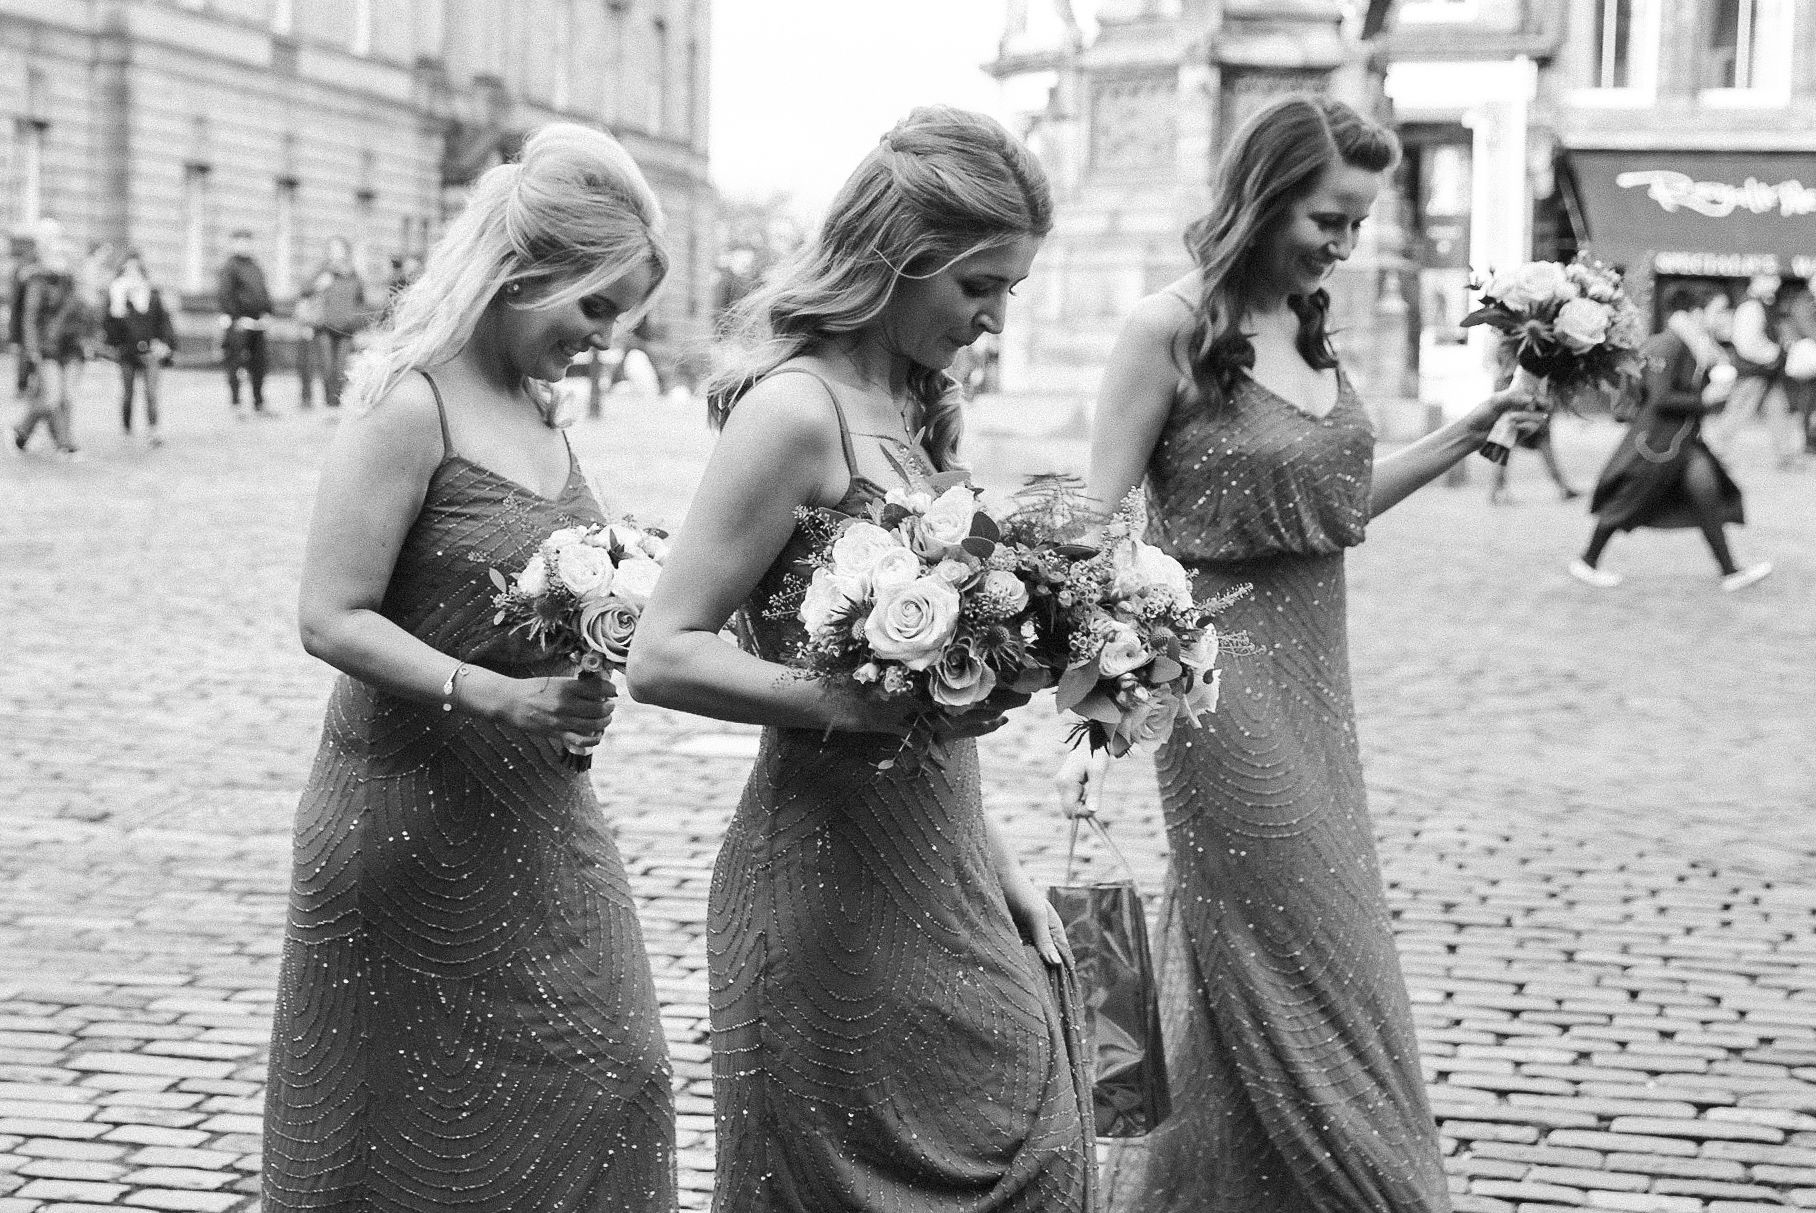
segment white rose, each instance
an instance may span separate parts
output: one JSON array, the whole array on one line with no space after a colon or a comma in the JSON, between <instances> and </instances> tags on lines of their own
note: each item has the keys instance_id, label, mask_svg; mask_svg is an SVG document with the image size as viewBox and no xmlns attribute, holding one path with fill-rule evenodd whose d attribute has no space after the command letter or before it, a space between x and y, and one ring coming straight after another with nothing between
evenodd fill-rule
<instances>
[{"instance_id":1,"label":"white rose","mask_svg":"<svg viewBox=\"0 0 1816 1213\"><path fill-rule=\"evenodd\" d=\"M548 574L547 563L540 551L531 557L517 577L515 589L520 593L530 597L538 597L546 591L548 583Z\"/></svg>"},{"instance_id":2,"label":"white rose","mask_svg":"<svg viewBox=\"0 0 1816 1213\"><path fill-rule=\"evenodd\" d=\"M935 662L956 631L961 607L959 593L941 579L921 576L908 584L888 587L878 592L874 605L864 624L865 638L878 658L899 661L911 670L924 670Z\"/></svg>"},{"instance_id":3,"label":"white rose","mask_svg":"<svg viewBox=\"0 0 1816 1213\"><path fill-rule=\"evenodd\" d=\"M833 570L843 576L859 578L868 578L876 562L891 550L905 551L892 533L870 522L856 521L845 527L834 541L831 550Z\"/></svg>"},{"instance_id":4,"label":"white rose","mask_svg":"<svg viewBox=\"0 0 1816 1213\"><path fill-rule=\"evenodd\" d=\"M640 609L647 604L661 574L662 566L654 560L646 557L630 557L619 563L612 581L612 592Z\"/></svg>"},{"instance_id":5,"label":"white rose","mask_svg":"<svg viewBox=\"0 0 1816 1213\"><path fill-rule=\"evenodd\" d=\"M969 486L960 484L947 490L932 502L920 519L919 533L926 546L948 549L957 547L971 532L972 521L977 511L975 492Z\"/></svg>"},{"instance_id":6,"label":"white rose","mask_svg":"<svg viewBox=\"0 0 1816 1213\"><path fill-rule=\"evenodd\" d=\"M1586 298L1577 298L1565 303L1558 313L1553 326L1554 332L1560 342L1577 353L1585 352L1600 344L1607 338L1612 312L1608 305Z\"/></svg>"},{"instance_id":7,"label":"white rose","mask_svg":"<svg viewBox=\"0 0 1816 1213\"><path fill-rule=\"evenodd\" d=\"M1003 617L1016 615L1027 606L1029 596L1026 586L1014 573L1001 569L989 571L982 583L982 592L1000 612Z\"/></svg>"},{"instance_id":8,"label":"white rose","mask_svg":"<svg viewBox=\"0 0 1816 1213\"><path fill-rule=\"evenodd\" d=\"M611 559L604 550L580 543L557 548L556 572L562 583L578 597L602 596L612 588L615 579Z\"/></svg>"},{"instance_id":9,"label":"white rose","mask_svg":"<svg viewBox=\"0 0 1816 1213\"><path fill-rule=\"evenodd\" d=\"M818 568L814 573L797 614L810 636L821 634L829 627L834 617L862 601L865 595L863 582L858 578L844 576L826 568Z\"/></svg>"},{"instance_id":10,"label":"white rose","mask_svg":"<svg viewBox=\"0 0 1816 1213\"><path fill-rule=\"evenodd\" d=\"M606 545L626 556L642 551L643 533L635 527L620 523L612 523L605 528Z\"/></svg>"},{"instance_id":11,"label":"white rose","mask_svg":"<svg viewBox=\"0 0 1816 1213\"><path fill-rule=\"evenodd\" d=\"M920 559L905 547L894 543L891 549L882 553L869 568L868 584L873 591L879 592L884 588L908 583L921 575L922 567Z\"/></svg>"},{"instance_id":12,"label":"white rose","mask_svg":"<svg viewBox=\"0 0 1816 1213\"><path fill-rule=\"evenodd\" d=\"M1149 585L1158 585L1165 588L1178 607L1188 608L1192 600L1192 585L1190 577L1180 562L1157 547L1135 540L1133 544L1133 565L1136 575Z\"/></svg>"},{"instance_id":13,"label":"white rose","mask_svg":"<svg viewBox=\"0 0 1816 1213\"><path fill-rule=\"evenodd\" d=\"M1555 262L1542 261L1525 264L1509 274L1497 275L1485 293L1513 308L1530 311L1539 305L1560 295L1568 281L1564 268Z\"/></svg>"},{"instance_id":14,"label":"white rose","mask_svg":"<svg viewBox=\"0 0 1816 1213\"><path fill-rule=\"evenodd\" d=\"M933 575L956 587L961 586L971 578L974 571L972 566L963 560L947 558L941 560L933 571Z\"/></svg>"},{"instance_id":15,"label":"white rose","mask_svg":"<svg viewBox=\"0 0 1816 1213\"><path fill-rule=\"evenodd\" d=\"M1152 655L1143 644L1135 630L1123 624L1118 624L1098 655L1099 670L1104 677L1114 678L1142 667L1152 659Z\"/></svg>"},{"instance_id":16,"label":"white rose","mask_svg":"<svg viewBox=\"0 0 1816 1213\"><path fill-rule=\"evenodd\" d=\"M887 491L884 500L886 505L896 505L917 515L925 512L933 503L932 495L922 490L892 488Z\"/></svg>"},{"instance_id":17,"label":"white rose","mask_svg":"<svg viewBox=\"0 0 1816 1213\"><path fill-rule=\"evenodd\" d=\"M669 544L664 538L650 534L646 534L641 537L640 544L643 553L651 559L659 563L665 562L669 552Z\"/></svg>"},{"instance_id":18,"label":"white rose","mask_svg":"<svg viewBox=\"0 0 1816 1213\"><path fill-rule=\"evenodd\" d=\"M582 544L588 538L588 528L582 527L566 527L553 532L545 541L550 549L559 549Z\"/></svg>"},{"instance_id":19,"label":"white rose","mask_svg":"<svg viewBox=\"0 0 1816 1213\"><path fill-rule=\"evenodd\" d=\"M1181 663L1191 669L1202 672L1214 665L1220 650L1220 643L1218 633L1214 627L1206 626L1200 636L1183 650L1180 657Z\"/></svg>"}]
</instances>

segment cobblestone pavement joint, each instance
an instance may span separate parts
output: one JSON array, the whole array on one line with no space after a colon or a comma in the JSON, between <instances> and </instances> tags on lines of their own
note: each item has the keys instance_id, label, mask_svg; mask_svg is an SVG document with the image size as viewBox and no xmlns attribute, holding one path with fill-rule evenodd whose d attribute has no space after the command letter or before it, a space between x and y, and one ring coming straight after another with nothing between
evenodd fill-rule
<instances>
[{"instance_id":1,"label":"cobblestone pavement joint","mask_svg":"<svg viewBox=\"0 0 1816 1213\"><path fill-rule=\"evenodd\" d=\"M1754 521L1739 542L1778 563L1777 575L1741 596L1721 595L1691 533L1621 537L1609 556L1628 584L1596 594L1562 574L1587 525L1525 462L1516 466L1517 507L1488 508L1481 464L1465 488L1431 488L1380 522L1351 562L1352 656L1382 857L1457 1208L1465 1213L1571 1208L1696 1213L1816 1206L1816 856L1807 819L1816 791L1813 475L1776 473L1752 434L1734 462ZM294 642L293 598L314 469L334 428L275 392L283 417L235 424L213 376L177 375L166 402L168 445L153 451L109 433L104 376L91 378L78 426L89 460L73 466L28 454L0 472L0 1212L133 1208L226 1213L256 1207L263 1058L285 905L290 815L313 749L330 674ZM712 1140L702 929L710 864L754 747L750 731L626 704L595 769L595 782L633 876L675 1061L685 1207L706 1207ZM676 524L708 443L696 405L612 400L605 419L575 425L576 448L611 506ZM1038 707L986 743L987 796L1041 879L1057 876L1063 843L1048 789L1062 730ZM1114 772L1108 810L1148 892L1159 890L1165 850L1150 774L1139 759ZM974 445L982 477L995 485L1082 457L1074 438L1025 436L981 433ZM1616 435L1611 425L1566 419L1557 427L1569 471L1586 485Z\"/></svg>"}]
</instances>

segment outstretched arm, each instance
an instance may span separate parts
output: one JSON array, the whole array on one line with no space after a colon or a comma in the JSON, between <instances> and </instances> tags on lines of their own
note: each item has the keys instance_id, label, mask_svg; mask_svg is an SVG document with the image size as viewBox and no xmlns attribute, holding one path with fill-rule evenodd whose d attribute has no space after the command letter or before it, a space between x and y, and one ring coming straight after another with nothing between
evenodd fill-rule
<instances>
[{"instance_id":1,"label":"outstretched arm","mask_svg":"<svg viewBox=\"0 0 1816 1213\"><path fill-rule=\"evenodd\" d=\"M1370 516L1376 518L1455 465L1482 444L1499 416L1530 402L1523 394L1506 389L1490 396L1469 413L1404 448L1374 461ZM1543 421L1543 413L1521 413L1522 432L1535 428Z\"/></svg>"}]
</instances>

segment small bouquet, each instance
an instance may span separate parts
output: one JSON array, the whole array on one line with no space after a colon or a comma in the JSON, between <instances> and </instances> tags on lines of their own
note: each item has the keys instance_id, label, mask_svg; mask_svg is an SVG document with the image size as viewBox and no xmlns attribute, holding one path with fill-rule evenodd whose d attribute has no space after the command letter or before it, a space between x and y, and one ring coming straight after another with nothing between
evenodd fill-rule
<instances>
[{"instance_id":1,"label":"small bouquet","mask_svg":"<svg viewBox=\"0 0 1816 1213\"><path fill-rule=\"evenodd\" d=\"M943 473L930 480L930 491L891 490L871 497L861 517L816 510L799 511L802 528L817 539L811 578L785 589L770 606L770 617L798 619L807 633L795 663L811 675L865 694L914 697L928 712L965 713L1002 688L1030 694L1051 684L1058 608L1057 591L1065 582L1067 561L1052 545L1042 545L1026 520L1003 520L986 509L962 473Z\"/></svg>"},{"instance_id":2,"label":"small bouquet","mask_svg":"<svg viewBox=\"0 0 1816 1213\"><path fill-rule=\"evenodd\" d=\"M1511 346L1515 369L1511 387L1530 395L1542 410L1552 408L1552 390L1571 391L1592 383L1615 389L1639 373L1639 348L1646 336L1644 325L1617 272L1597 262L1579 260L1571 263L1533 262L1494 276L1481 288L1481 305L1461 321L1463 326L1486 325L1498 331ZM1480 449L1493 462L1505 463L1517 437L1517 424L1503 414Z\"/></svg>"},{"instance_id":3,"label":"small bouquet","mask_svg":"<svg viewBox=\"0 0 1816 1213\"><path fill-rule=\"evenodd\" d=\"M1058 710L1083 717L1077 728L1093 747L1119 757L1135 746L1154 747L1166 739L1181 711L1192 720L1216 709L1221 672L1214 666L1221 651L1246 651L1246 636L1220 636L1214 616L1250 591L1245 585L1212 600L1195 600L1189 575L1179 561L1140 539L1147 521L1140 487L1132 490L1105 525L1099 551L1071 564L1060 600L1065 610L1064 630L1069 654L1056 691Z\"/></svg>"},{"instance_id":4,"label":"small bouquet","mask_svg":"<svg viewBox=\"0 0 1816 1213\"><path fill-rule=\"evenodd\" d=\"M546 538L513 579L492 568L490 577L497 588L495 624L508 626L545 650L566 656L579 670L579 676L597 678L624 668L640 614L653 591L667 553L666 535L659 530L640 528L628 519L612 523L559 529ZM591 769L591 754L569 752L564 756L568 767L579 772Z\"/></svg>"}]
</instances>

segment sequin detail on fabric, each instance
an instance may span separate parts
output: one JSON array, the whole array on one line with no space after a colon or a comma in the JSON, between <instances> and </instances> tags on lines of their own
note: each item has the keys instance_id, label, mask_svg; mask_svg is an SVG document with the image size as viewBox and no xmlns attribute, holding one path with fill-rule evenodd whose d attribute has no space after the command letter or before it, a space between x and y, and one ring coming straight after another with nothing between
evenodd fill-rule
<instances>
[{"instance_id":1,"label":"sequin detail on fabric","mask_svg":"<svg viewBox=\"0 0 1816 1213\"><path fill-rule=\"evenodd\" d=\"M1434 1122L1425 1095L1407 993L1393 942L1361 772L1347 650L1344 548L1362 541L1371 484L1373 435L1346 379L1334 412L1319 422L1253 383L1238 391L1234 409L1215 416L1182 401L1150 470L1156 503L1150 536L1187 562L1201 595L1248 583L1254 592L1229 608L1219 625L1246 631L1259 651L1225 660L1220 708L1197 728L1182 720L1156 760L1172 858L1161 949L1164 1020L1176 1112L1149 1140L1115 1150L1105 1179L1115 1213L1443 1213L1450 1208Z\"/></svg>"},{"instance_id":2,"label":"sequin detail on fabric","mask_svg":"<svg viewBox=\"0 0 1816 1213\"><path fill-rule=\"evenodd\" d=\"M986 835L974 742L962 740L924 762L877 769L898 747L890 738L769 728L716 865L711 889L708 939L717 1135L716 1213L797 1213L804 1210L861 1210L885 1213L1092 1213L1095 1176L1087 1125L1088 1085L1071 973L1049 970L1021 939L1009 915ZM798 624L765 618L759 608L797 567L804 546L798 534L760 584L740 624L745 646L772 660L784 659L801 636Z\"/></svg>"},{"instance_id":3,"label":"sequin detail on fabric","mask_svg":"<svg viewBox=\"0 0 1816 1213\"><path fill-rule=\"evenodd\" d=\"M264 1136L263 1207L267 1210L561 1211L667 1213L675 1207L671 1074L650 969L624 868L587 779L561 765L554 747L503 725L408 702L343 676L332 691L320 750L297 812L292 893L275 1018ZM517 677L559 669L493 625L488 567L520 568L541 539L560 526L604 520L576 467L558 500L547 500L472 462L450 454L433 475L421 512L401 548L383 613L440 652Z\"/></svg>"}]
</instances>

